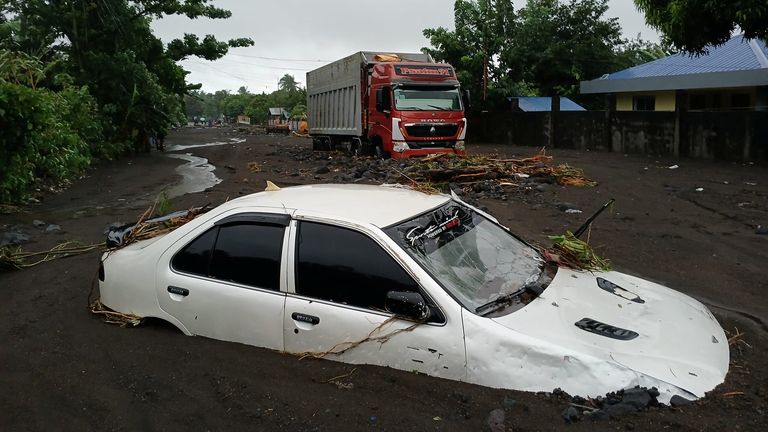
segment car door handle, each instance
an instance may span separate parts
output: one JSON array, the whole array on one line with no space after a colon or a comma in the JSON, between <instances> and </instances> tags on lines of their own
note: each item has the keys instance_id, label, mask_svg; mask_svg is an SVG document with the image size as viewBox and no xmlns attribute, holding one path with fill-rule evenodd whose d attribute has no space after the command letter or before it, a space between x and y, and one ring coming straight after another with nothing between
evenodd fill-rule
<instances>
[{"instance_id":1,"label":"car door handle","mask_svg":"<svg viewBox=\"0 0 768 432\"><path fill-rule=\"evenodd\" d=\"M167 286L167 291L172 294L175 294L183 296L187 296L189 295L189 291L188 289L174 286Z\"/></svg>"},{"instance_id":2,"label":"car door handle","mask_svg":"<svg viewBox=\"0 0 768 432\"><path fill-rule=\"evenodd\" d=\"M310 324L315 325L319 324L320 320L320 318L315 316L310 315L301 313L293 312L291 316L293 320L301 322L309 323Z\"/></svg>"}]
</instances>

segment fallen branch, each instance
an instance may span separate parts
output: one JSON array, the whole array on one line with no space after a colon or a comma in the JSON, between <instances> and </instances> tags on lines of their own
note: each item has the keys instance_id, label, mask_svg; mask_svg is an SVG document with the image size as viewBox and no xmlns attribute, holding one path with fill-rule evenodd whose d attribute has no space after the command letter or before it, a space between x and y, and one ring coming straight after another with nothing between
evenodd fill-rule
<instances>
[{"instance_id":1,"label":"fallen branch","mask_svg":"<svg viewBox=\"0 0 768 432\"><path fill-rule=\"evenodd\" d=\"M90 306L90 312L97 315L103 316L105 322L118 325L122 327L133 326L137 326L142 323L142 318L136 315L117 312L108 308L101 303L99 299L96 299Z\"/></svg>"},{"instance_id":2,"label":"fallen branch","mask_svg":"<svg viewBox=\"0 0 768 432\"><path fill-rule=\"evenodd\" d=\"M330 383L339 379L344 378L351 377L357 370L357 368L353 368L349 373L343 374L329 379L323 382L326 383Z\"/></svg>"},{"instance_id":3,"label":"fallen branch","mask_svg":"<svg viewBox=\"0 0 768 432\"><path fill-rule=\"evenodd\" d=\"M86 253L104 246L104 243L90 244L86 244L76 241L66 241L55 246L48 250L35 252L23 252L20 246L14 249L6 247L0 248L0 270L5 269L22 269L31 267L56 259ZM43 257L32 261L29 260L37 257Z\"/></svg>"},{"instance_id":4,"label":"fallen branch","mask_svg":"<svg viewBox=\"0 0 768 432\"><path fill-rule=\"evenodd\" d=\"M392 316L375 328L364 338L358 341L346 341L338 343L328 350L323 352L306 352L297 354L302 361L305 358L322 358L331 354L340 355L351 349L361 345L367 342L378 342L382 345L398 334L411 331L415 328L424 323L420 322L416 322L407 327L395 330L389 333L379 336L372 336L377 332L394 321L399 320L398 316Z\"/></svg>"}]
</instances>

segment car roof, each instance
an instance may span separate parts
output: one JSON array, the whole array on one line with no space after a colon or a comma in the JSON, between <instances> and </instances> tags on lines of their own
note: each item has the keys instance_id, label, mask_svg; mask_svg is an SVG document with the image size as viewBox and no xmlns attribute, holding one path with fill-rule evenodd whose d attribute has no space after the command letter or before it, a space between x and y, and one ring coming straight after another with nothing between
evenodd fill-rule
<instances>
[{"instance_id":1,"label":"car roof","mask_svg":"<svg viewBox=\"0 0 768 432\"><path fill-rule=\"evenodd\" d=\"M317 184L281 188L276 191L265 191L241 197L224 204L234 207L254 206L265 207L280 207L288 209L322 214L327 216L352 220L364 223L369 223L382 228L415 216L440 206L451 200L450 196L440 194L427 194L397 185L384 185Z\"/></svg>"}]
</instances>

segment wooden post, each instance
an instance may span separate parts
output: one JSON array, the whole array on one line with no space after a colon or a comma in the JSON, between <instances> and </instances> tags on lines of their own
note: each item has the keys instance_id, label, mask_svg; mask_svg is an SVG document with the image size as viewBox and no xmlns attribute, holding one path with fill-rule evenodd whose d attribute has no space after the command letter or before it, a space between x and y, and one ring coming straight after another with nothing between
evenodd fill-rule
<instances>
[{"instance_id":1,"label":"wooden post","mask_svg":"<svg viewBox=\"0 0 768 432\"><path fill-rule=\"evenodd\" d=\"M673 147L672 151L675 158L680 156L681 142L683 138L683 129L686 125L684 119L684 115L687 105L687 92L678 89L675 93L675 115L674 132Z\"/></svg>"},{"instance_id":2,"label":"wooden post","mask_svg":"<svg viewBox=\"0 0 768 432\"><path fill-rule=\"evenodd\" d=\"M551 98L551 109L549 115L549 126L548 147L552 148L556 148L556 117L560 110L560 99L559 95L553 95Z\"/></svg>"}]
</instances>

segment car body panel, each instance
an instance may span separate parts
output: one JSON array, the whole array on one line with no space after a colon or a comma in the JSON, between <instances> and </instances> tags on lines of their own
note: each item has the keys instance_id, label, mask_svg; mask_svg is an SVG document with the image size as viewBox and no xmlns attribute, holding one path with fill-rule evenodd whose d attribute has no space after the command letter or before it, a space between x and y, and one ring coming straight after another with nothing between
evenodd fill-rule
<instances>
[{"instance_id":1,"label":"car body panel","mask_svg":"<svg viewBox=\"0 0 768 432\"><path fill-rule=\"evenodd\" d=\"M611 363L667 383L700 397L724 379L728 369L729 352L727 340L722 329L706 308L696 300L657 284L617 272L582 272L561 268L547 289L536 299L519 311L492 319L514 332L524 334L554 345L565 352L579 353L598 362ZM630 340L621 340L585 331L574 324L585 317L616 327L636 332L639 336ZM625 289L629 294L618 295L600 288L595 277L601 277ZM615 382L613 388L626 388L632 382Z\"/></svg>"}]
</instances>

